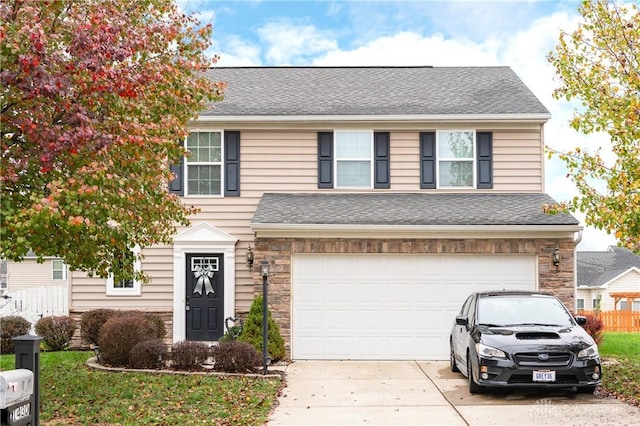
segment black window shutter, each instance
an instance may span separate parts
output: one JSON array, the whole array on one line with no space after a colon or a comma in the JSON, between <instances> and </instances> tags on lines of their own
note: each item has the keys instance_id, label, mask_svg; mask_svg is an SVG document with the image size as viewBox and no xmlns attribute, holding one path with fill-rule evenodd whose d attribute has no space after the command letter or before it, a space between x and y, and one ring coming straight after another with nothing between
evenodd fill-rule
<instances>
[{"instance_id":1,"label":"black window shutter","mask_svg":"<svg viewBox=\"0 0 640 426\"><path fill-rule=\"evenodd\" d=\"M318 188L333 188L333 132L318 132Z\"/></svg>"},{"instance_id":2,"label":"black window shutter","mask_svg":"<svg viewBox=\"0 0 640 426\"><path fill-rule=\"evenodd\" d=\"M435 132L420 132L420 189L436 189L436 151Z\"/></svg>"},{"instance_id":3,"label":"black window shutter","mask_svg":"<svg viewBox=\"0 0 640 426\"><path fill-rule=\"evenodd\" d=\"M226 196L240 196L240 131L224 131L224 158L225 187L224 194Z\"/></svg>"},{"instance_id":4,"label":"black window shutter","mask_svg":"<svg viewBox=\"0 0 640 426\"><path fill-rule=\"evenodd\" d=\"M477 156L477 189L489 189L493 188L492 157L492 132L476 132Z\"/></svg>"},{"instance_id":5,"label":"black window shutter","mask_svg":"<svg viewBox=\"0 0 640 426\"><path fill-rule=\"evenodd\" d=\"M184 164L185 158L183 155L179 164L171 164L170 169L174 176L174 178L169 184L169 190L170 192L180 196L184 196ZM182 145L182 143L179 144Z\"/></svg>"},{"instance_id":6,"label":"black window shutter","mask_svg":"<svg viewBox=\"0 0 640 426\"><path fill-rule=\"evenodd\" d=\"M389 132L374 132L374 161L375 165L374 180L375 178L374 188L379 189L390 189L390 136Z\"/></svg>"}]
</instances>

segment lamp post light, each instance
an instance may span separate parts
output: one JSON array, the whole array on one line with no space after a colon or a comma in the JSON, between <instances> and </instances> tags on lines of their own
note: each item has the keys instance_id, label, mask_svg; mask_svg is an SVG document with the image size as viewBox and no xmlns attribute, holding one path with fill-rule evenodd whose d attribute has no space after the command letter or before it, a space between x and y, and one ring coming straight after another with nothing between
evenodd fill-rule
<instances>
[{"instance_id":1,"label":"lamp post light","mask_svg":"<svg viewBox=\"0 0 640 426\"><path fill-rule=\"evenodd\" d=\"M262 260L260 266L260 272L262 276L263 282L263 375L267 375L268 355L268 294L267 290L268 282L269 268L269 264L267 260Z\"/></svg>"}]
</instances>

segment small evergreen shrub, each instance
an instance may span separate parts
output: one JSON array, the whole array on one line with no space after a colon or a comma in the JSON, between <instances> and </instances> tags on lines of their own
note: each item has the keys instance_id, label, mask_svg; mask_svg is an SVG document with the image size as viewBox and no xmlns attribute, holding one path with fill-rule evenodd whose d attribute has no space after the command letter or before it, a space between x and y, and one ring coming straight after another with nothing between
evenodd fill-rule
<instances>
[{"instance_id":1,"label":"small evergreen shrub","mask_svg":"<svg viewBox=\"0 0 640 426\"><path fill-rule=\"evenodd\" d=\"M137 343L131 350L129 354L129 367L141 369L151 369L159 367L163 358L166 354L167 348L161 339L153 339Z\"/></svg>"},{"instance_id":2,"label":"small evergreen shrub","mask_svg":"<svg viewBox=\"0 0 640 426\"><path fill-rule=\"evenodd\" d=\"M200 369L200 364L207 360L210 355L209 348L203 342L191 341L181 341L172 345L172 368L178 370L186 370L188 371Z\"/></svg>"},{"instance_id":3,"label":"small evergreen shrub","mask_svg":"<svg viewBox=\"0 0 640 426\"><path fill-rule=\"evenodd\" d=\"M51 351L60 351L66 348L71 340L77 327L76 321L69 316L52 316L50 317L44 317L38 320L35 325L35 331L37 335L41 336L47 349Z\"/></svg>"},{"instance_id":4,"label":"small evergreen shrub","mask_svg":"<svg viewBox=\"0 0 640 426\"><path fill-rule=\"evenodd\" d=\"M236 373L248 373L255 372L257 367L262 364L262 358L253 345L245 342L231 341L227 342L219 342L218 346L214 347L212 351L215 362L214 369L218 371Z\"/></svg>"},{"instance_id":5,"label":"small evergreen shrub","mask_svg":"<svg viewBox=\"0 0 640 426\"><path fill-rule=\"evenodd\" d=\"M82 314L80 323L81 337L83 341L89 344L98 345L100 337L100 330L102 327L117 311L110 309L97 309L85 312Z\"/></svg>"},{"instance_id":6,"label":"small evergreen shrub","mask_svg":"<svg viewBox=\"0 0 640 426\"><path fill-rule=\"evenodd\" d=\"M602 340L604 336L604 323L600 320L596 314L584 313L586 314L581 315L587 318L587 323L582 326L589 335L594 339L595 343L599 345Z\"/></svg>"},{"instance_id":7,"label":"small evergreen shrub","mask_svg":"<svg viewBox=\"0 0 640 426\"><path fill-rule=\"evenodd\" d=\"M250 311L244 323L242 332L238 338L238 341L249 343L254 346L259 353L262 353L263 337L262 323L263 315L263 297L260 295L255 298L250 309ZM267 312L268 332L268 354L273 361L278 361L282 359L286 356L284 341L281 335L279 327L271 315L270 311Z\"/></svg>"},{"instance_id":8,"label":"small evergreen shrub","mask_svg":"<svg viewBox=\"0 0 640 426\"><path fill-rule=\"evenodd\" d=\"M154 326L145 316L135 313L130 313L121 315L114 315L101 327L99 343L100 354L104 363L111 366L127 366L131 349L137 344L144 341L155 339L157 331Z\"/></svg>"},{"instance_id":9,"label":"small evergreen shrub","mask_svg":"<svg viewBox=\"0 0 640 426\"><path fill-rule=\"evenodd\" d=\"M31 327L31 323L25 319L19 316L9 316L0 318L0 354L11 354L15 353L15 345L12 338L28 334Z\"/></svg>"}]
</instances>

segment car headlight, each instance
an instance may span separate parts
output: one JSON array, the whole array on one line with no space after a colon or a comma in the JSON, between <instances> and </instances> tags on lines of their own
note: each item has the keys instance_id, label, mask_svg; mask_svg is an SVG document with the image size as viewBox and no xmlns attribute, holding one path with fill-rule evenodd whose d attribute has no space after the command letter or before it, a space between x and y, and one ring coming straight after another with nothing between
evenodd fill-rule
<instances>
[{"instance_id":1,"label":"car headlight","mask_svg":"<svg viewBox=\"0 0 640 426\"><path fill-rule=\"evenodd\" d=\"M588 347L580 351L577 355L578 359L590 359L595 358L599 356L598 349L596 344L593 345Z\"/></svg>"},{"instance_id":2,"label":"car headlight","mask_svg":"<svg viewBox=\"0 0 640 426\"><path fill-rule=\"evenodd\" d=\"M476 351L478 355L487 358L497 358L506 359L506 354L501 350L485 345L481 343L476 343Z\"/></svg>"}]
</instances>

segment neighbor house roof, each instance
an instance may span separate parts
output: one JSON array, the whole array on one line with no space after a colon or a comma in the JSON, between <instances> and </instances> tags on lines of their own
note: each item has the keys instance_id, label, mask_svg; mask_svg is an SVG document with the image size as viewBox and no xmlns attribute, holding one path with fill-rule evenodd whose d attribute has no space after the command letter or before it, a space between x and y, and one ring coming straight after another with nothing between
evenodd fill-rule
<instances>
[{"instance_id":1,"label":"neighbor house roof","mask_svg":"<svg viewBox=\"0 0 640 426\"><path fill-rule=\"evenodd\" d=\"M439 118L472 117L477 119L506 118L534 120L544 122L550 117L549 112L537 98L508 66L494 67L257 67L213 68L206 73L211 80L228 82L224 100L200 114L200 120L218 120L245 117L263 118L274 117L304 117L308 119L347 117L354 120L358 117Z\"/></svg>"},{"instance_id":2,"label":"neighbor house roof","mask_svg":"<svg viewBox=\"0 0 640 426\"><path fill-rule=\"evenodd\" d=\"M609 282L634 267L640 269L640 257L626 248L614 246L610 246L606 251L577 251L577 283L578 287L599 287Z\"/></svg>"},{"instance_id":3,"label":"neighbor house roof","mask_svg":"<svg viewBox=\"0 0 640 426\"><path fill-rule=\"evenodd\" d=\"M525 225L530 226L564 227L578 230L579 222L572 215L565 213L553 215L544 213L543 205L557 203L546 194L534 193L517 194L513 193L487 194L457 193L393 193L389 194L357 193L334 194L312 193L299 194L265 193L262 198L251 222L254 229L272 225L325 225L329 226L344 225L367 226L371 228L389 226L457 227L494 225L499 226Z\"/></svg>"}]
</instances>

